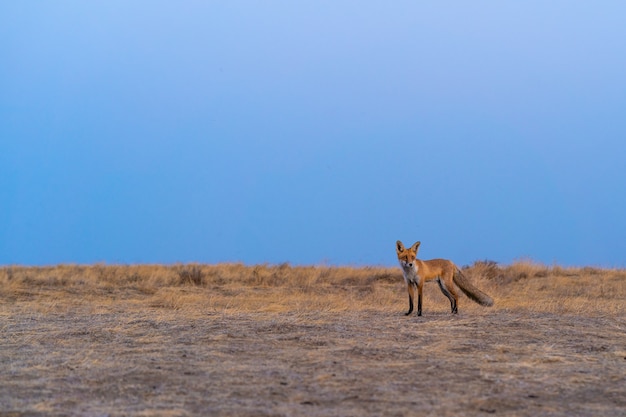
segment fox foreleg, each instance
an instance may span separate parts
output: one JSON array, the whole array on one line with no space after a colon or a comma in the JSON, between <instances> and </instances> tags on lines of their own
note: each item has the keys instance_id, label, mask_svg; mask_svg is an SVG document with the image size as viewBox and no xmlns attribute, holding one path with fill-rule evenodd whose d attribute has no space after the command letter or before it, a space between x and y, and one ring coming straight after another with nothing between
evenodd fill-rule
<instances>
[{"instance_id":1,"label":"fox foreleg","mask_svg":"<svg viewBox=\"0 0 626 417\"><path fill-rule=\"evenodd\" d=\"M410 315L413 311L414 307L414 287L413 285L410 281L408 284L407 282L407 287L409 298L409 309L407 313L405 313L406 316Z\"/></svg>"}]
</instances>

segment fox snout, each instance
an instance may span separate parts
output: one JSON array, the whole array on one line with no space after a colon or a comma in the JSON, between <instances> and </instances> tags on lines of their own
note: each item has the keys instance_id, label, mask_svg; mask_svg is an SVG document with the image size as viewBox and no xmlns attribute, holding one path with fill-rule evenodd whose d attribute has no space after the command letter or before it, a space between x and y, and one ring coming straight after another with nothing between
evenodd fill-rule
<instances>
[{"instance_id":1,"label":"fox snout","mask_svg":"<svg viewBox=\"0 0 626 417\"><path fill-rule=\"evenodd\" d=\"M412 269L414 264L412 261L404 260L400 260L400 262L401 266L405 269Z\"/></svg>"}]
</instances>

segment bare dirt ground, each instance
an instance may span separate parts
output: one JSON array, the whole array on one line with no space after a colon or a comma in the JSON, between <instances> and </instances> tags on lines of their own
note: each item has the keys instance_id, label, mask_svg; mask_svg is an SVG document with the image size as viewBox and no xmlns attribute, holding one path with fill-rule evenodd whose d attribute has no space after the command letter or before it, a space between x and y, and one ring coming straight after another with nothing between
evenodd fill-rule
<instances>
[{"instance_id":1,"label":"bare dirt ground","mask_svg":"<svg viewBox=\"0 0 626 417\"><path fill-rule=\"evenodd\" d=\"M208 271L196 285L178 285L157 289L155 280L142 284L141 273L112 287L99 278L54 278L39 271L20 274L6 271L0 303L0 416L176 416L199 415L226 416L411 416L505 415L516 416L626 416L626 322L623 296L624 274L606 275L604 285L613 292L602 304L613 303L613 308L572 311L548 303L555 298L546 275L529 276L533 283L477 281L497 300L494 308L483 308L462 297L458 315L450 315L448 301L431 285L424 304L424 317L404 316L407 305L405 286L397 275L374 272L379 279L360 284L360 276L352 280L324 275L292 286L280 280L255 286L230 285L228 279L208 280ZM545 298L546 302L516 305L512 296L523 289L525 297ZM285 268L280 272L288 279L295 272ZM562 279L585 279L580 275Z\"/></svg>"}]
</instances>

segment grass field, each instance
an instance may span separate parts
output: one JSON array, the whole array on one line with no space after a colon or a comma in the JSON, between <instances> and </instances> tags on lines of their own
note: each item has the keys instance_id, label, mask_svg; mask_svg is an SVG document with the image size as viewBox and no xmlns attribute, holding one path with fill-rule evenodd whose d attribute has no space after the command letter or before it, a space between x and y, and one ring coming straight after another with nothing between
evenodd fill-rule
<instances>
[{"instance_id":1,"label":"grass field","mask_svg":"<svg viewBox=\"0 0 626 417\"><path fill-rule=\"evenodd\" d=\"M525 261L502 267L489 262L478 262L465 269L470 280L496 300L492 308L481 307L461 295L458 315L449 314L449 303L435 283L426 284L422 317L404 316L409 301L399 268L293 267L286 265L109 265L0 268L0 416L175 416L198 415L233 416L446 416L475 415L548 416L626 416L626 270L550 267Z\"/></svg>"}]
</instances>

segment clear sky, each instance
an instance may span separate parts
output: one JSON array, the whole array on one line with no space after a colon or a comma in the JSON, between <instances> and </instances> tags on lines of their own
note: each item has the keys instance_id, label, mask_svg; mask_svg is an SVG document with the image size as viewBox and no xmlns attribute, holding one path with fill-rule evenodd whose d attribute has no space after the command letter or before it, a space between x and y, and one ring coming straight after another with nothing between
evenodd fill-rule
<instances>
[{"instance_id":1,"label":"clear sky","mask_svg":"<svg viewBox=\"0 0 626 417\"><path fill-rule=\"evenodd\" d=\"M543 263L626 267L626 2L622 1L405 1L74 1L3 1L0 10L0 264L229 262L349 265L395 265L395 241L421 241L421 258L445 257L463 266L481 258L506 263L527 258Z\"/></svg>"}]
</instances>

